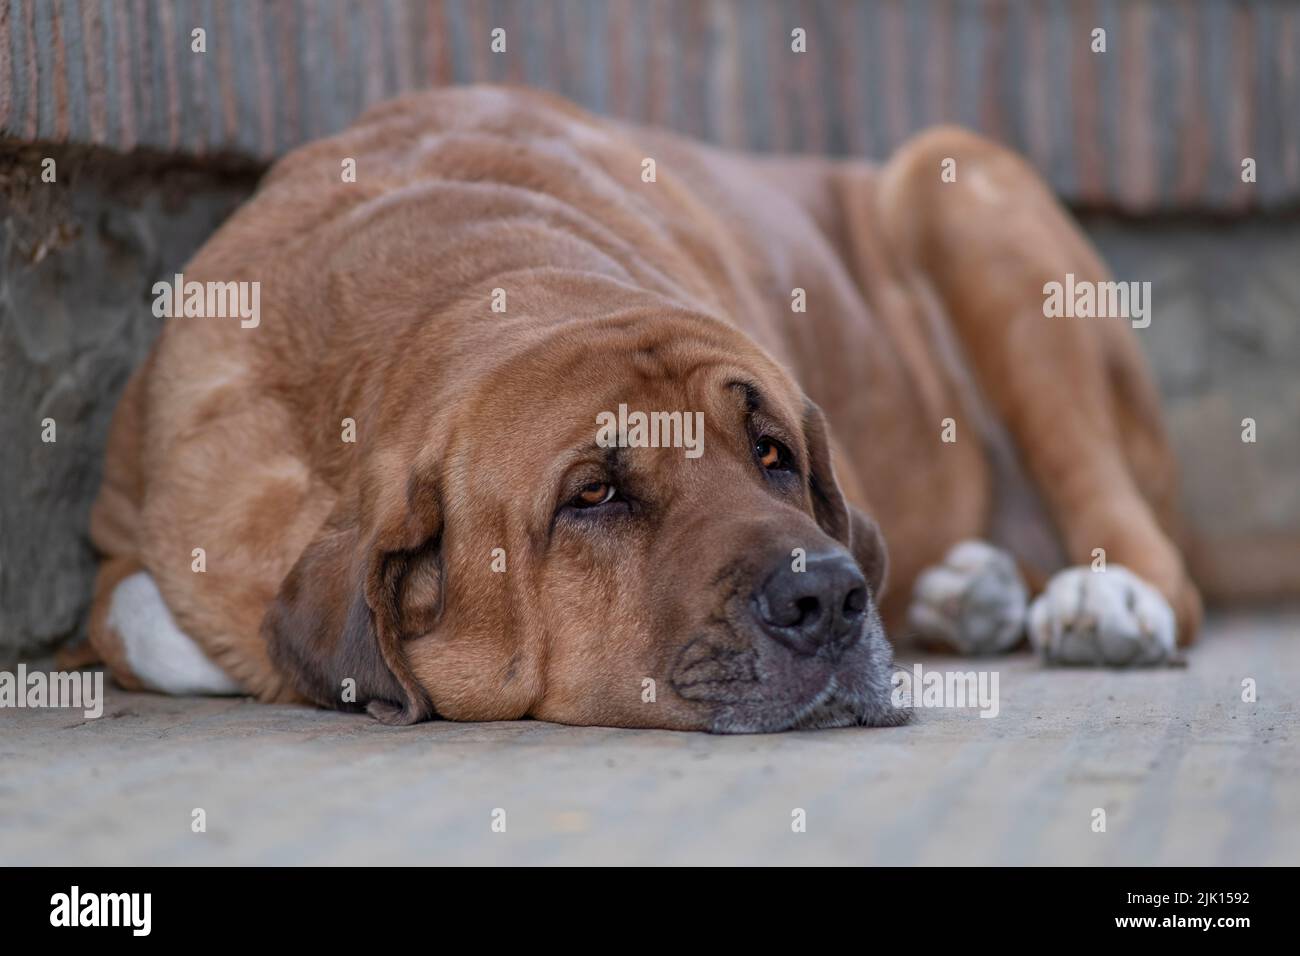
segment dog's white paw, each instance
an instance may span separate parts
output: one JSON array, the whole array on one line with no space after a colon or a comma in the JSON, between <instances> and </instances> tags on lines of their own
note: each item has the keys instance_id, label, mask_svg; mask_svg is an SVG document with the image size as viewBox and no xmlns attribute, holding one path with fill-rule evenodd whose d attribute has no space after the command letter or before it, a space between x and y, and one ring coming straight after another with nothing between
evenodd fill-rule
<instances>
[{"instance_id":1,"label":"dog's white paw","mask_svg":"<svg viewBox=\"0 0 1300 956\"><path fill-rule=\"evenodd\" d=\"M940 643L963 654L978 655L1005 652L1018 643L1022 636L1026 617L1027 589L1010 554L981 541L969 540L958 543L946 554L943 563L923 571L915 583L907 618L908 627L927 643Z\"/></svg>"},{"instance_id":2,"label":"dog's white paw","mask_svg":"<svg viewBox=\"0 0 1300 956\"><path fill-rule=\"evenodd\" d=\"M1161 593L1123 566L1111 565L1100 573L1085 567L1068 568L1053 576L1042 594L1030 605L1028 629L1032 644L1049 664L1108 666L1148 666L1166 662L1175 655L1176 622L1174 612Z\"/></svg>"}]
</instances>

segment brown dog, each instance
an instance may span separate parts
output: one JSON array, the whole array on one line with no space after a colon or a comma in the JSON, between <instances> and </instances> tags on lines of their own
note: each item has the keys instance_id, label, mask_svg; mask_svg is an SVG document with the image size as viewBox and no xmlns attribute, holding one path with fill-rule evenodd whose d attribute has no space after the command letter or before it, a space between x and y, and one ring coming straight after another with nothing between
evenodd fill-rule
<instances>
[{"instance_id":1,"label":"brown dog","mask_svg":"<svg viewBox=\"0 0 1300 956\"><path fill-rule=\"evenodd\" d=\"M259 283L256 317L173 317L118 407L91 532L103 555L91 625L92 643L123 685L173 691L234 691L369 712L387 722L540 718L568 723L743 731L896 721L880 614L921 634L972 651L1004 650L1028 632L1047 659L1078 663L1158 662L1195 635L1201 606L1174 543L1174 470L1141 354L1123 319L1045 318L1044 287L1054 281L1105 282L1105 267L1027 165L998 146L953 128L920 135L879 168L856 162L752 159L596 118L546 94L471 87L411 96L373 109L353 129L294 151L184 270L184 283ZM1002 550L965 540L993 536L1027 566L1053 530L1068 563L1029 609L1020 575ZM1044 514L997 506L1040 501ZM882 601L888 540L891 595Z\"/></svg>"}]
</instances>

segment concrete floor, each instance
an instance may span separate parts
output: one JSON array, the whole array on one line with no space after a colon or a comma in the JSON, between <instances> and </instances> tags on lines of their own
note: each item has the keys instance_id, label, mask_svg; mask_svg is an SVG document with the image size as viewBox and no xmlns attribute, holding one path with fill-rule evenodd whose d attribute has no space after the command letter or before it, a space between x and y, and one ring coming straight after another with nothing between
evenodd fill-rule
<instances>
[{"instance_id":1,"label":"concrete floor","mask_svg":"<svg viewBox=\"0 0 1300 956\"><path fill-rule=\"evenodd\" d=\"M1300 864L1300 612L1240 612L1216 618L1185 669L1133 672L1043 670L1028 654L985 663L922 657L925 666L999 670L1001 713L989 720L972 710L924 710L910 727L888 730L853 729L747 737L567 727L535 722L476 725L435 722L405 729L385 728L363 717L229 699L179 699L111 690L103 719L84 721L77 711L0 710L0 864L734 863L941 864ZM191 832L192 809L206 811L207 833ZM1107 810L1107 832L1092 832L1094 807ZM806 810L807 832L791 832L793 809ZM1242 680L1257 682L1258 702L1242 702ZM506 810L506 833L491 831L495 808Z\"/></svg>"}]
</instances>

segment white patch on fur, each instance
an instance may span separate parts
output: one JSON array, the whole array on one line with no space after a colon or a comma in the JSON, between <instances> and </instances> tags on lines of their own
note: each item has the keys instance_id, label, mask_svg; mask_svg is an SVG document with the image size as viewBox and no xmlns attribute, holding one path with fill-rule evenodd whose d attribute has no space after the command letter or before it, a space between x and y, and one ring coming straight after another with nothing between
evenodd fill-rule
<instances>
[{"instance_id":1,"label":"white patch on fur","mask_svg":"<svg viewBox=\"0 0 1300 956\"><path fill-rule=\"evenodd\" d=\"M1030 606L1028 628L1032 643L1048 664L1107 666L1148 666L1166 662L1176 654L1176 624L1174 612L1162 595L1153 587L1123 566L1111 564L1105 571L1095 572L1087 567L1067 568L1052 577L1044 591Z\"/></svg>"},{"instance_id":2,"label":"white patch on fur","mask_svg":"<svg viewBox=\"0 0 1300 956\"><path fill-rule=\"evenodd\" d=\"M216 695L244 693L243 689L207 656L195 642L178 628L151 575L146 572L138 572L122 580L114 590L107 618L108 625L120 636L130 668L144 685L155 691L178 695Z\"/></svg>"},{"instance_id":3,"label":"white patch on fur","mask_svg":"<svg viewBox=\"0 0 1300 956\"><path fill-rule=\"evenodd\" d=\"M963 654L978 655L1002 653L1017 645L1023 636L1029 594L1014 560L1008 553L978 539L957 543L946 555L942 564L928 568L916 579L906 621L910 629L928 642L941 644Z\"/></svg>"}]
</instances>

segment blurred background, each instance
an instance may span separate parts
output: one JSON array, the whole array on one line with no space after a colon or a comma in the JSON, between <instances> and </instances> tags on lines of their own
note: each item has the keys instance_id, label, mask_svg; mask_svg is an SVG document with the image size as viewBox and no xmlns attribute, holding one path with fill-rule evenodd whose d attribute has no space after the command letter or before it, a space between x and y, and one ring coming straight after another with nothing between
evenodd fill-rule
<instances>
[{"instance_id":1,"label":"blurred background","mask_svg":"<svg viewBox=\"0 0 1300 956\"><path fill-rule=\"evenodd\" d=\"M161 327L149 308L153 281L172 275L253 188L265 167L297 144L344 127L367 106L403 91L446 84L506 81L551 89L599 113L665 126L733 148L883 157L912 132L941 121L962 123L1024 152L1080 219L1120 278L1153 282L1153 320L1139 337L1157 373L1182 470L1194 570L1210 598L1229 593L1269 600L1300 594L1300 4L1289 0L880 0L121 0L0 0L0 664L45 651L83 629L94 564L85 529L112 405ZM1242 445L1244 418L1256 421L1257 442ZM46 417L58 423L55 444L40 440ZM505 52L491 50L495 29L505 30ZM806 53L791 50L796 30L803 31ZM1255 182L1242 181L1245 159L1253 160Z\"/></svg>"}]
</instances>

